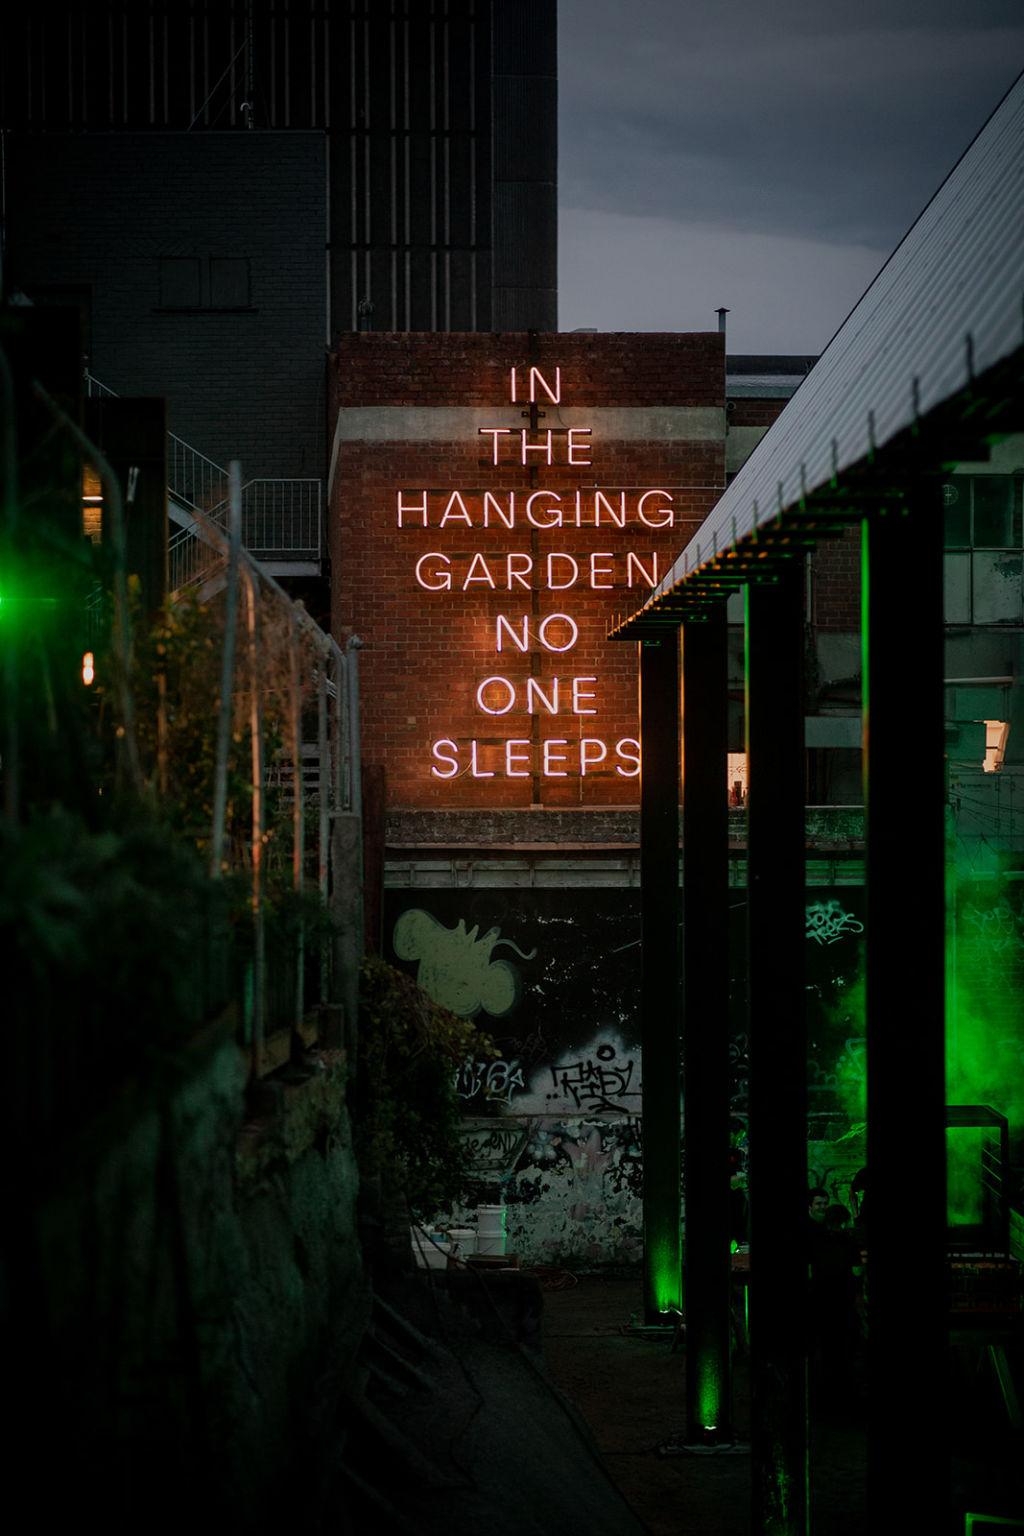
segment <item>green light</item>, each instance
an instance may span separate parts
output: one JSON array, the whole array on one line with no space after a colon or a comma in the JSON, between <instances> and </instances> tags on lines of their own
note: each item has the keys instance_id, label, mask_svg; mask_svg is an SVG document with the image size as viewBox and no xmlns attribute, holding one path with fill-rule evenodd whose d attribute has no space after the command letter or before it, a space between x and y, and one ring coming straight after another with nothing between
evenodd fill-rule
<instances>
[{"instance_id":1,"label":"green light","mask_svg":"<svg viewBox=\"0 0 1024 1536\"><path fill-rule=\"evenodd\" d=\"M703 1426L708 1429L715 1429L721 1416L722 1404L722 1385L713 1357L708 1356L697 1360L697 1373L698 1415Z\"/></svg>"},{"instance_id":2,"label":"green light","mask_svg":"<svg viewBox=\"0 0 1024 1536\"><path fill-rule=\"evenodd\" d=\"M670 1235L664 1235L647 1241L647 1260L656 1309L661 1313L680 1312L682 1307L681 1265L678 1239L674 1243Z\"/></svg>"}]
</instances>

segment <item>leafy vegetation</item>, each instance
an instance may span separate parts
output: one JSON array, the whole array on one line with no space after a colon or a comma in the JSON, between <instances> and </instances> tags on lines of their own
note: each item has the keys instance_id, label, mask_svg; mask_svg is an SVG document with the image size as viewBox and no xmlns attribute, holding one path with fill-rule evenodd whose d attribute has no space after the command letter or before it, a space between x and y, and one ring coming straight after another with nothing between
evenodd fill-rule
<instances>
[{"instance_id":1,"label":"leafy vegetation","mask_svg":"<svg viewBox=\"0 0 1024 1536\"><path fill-rule=\"evenodd\" d=\"M375 957L368 957L361 968L361 1000L358 1073L359 1113L356 1119L356 1149L363 1174L400 1183L413 1216L422 1219L453 1206L464 1193L469 1179L463 1144L459 1136L460 1115L455 1086L456 1073L466 1058L495 1058L500 1054L490 1037L433 1002L410 977Z\"/></svg>"}]
</instances>

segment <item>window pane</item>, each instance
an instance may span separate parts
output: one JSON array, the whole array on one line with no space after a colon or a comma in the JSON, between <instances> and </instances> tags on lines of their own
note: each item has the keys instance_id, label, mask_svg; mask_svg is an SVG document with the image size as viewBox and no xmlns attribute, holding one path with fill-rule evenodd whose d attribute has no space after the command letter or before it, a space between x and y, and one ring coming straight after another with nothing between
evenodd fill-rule
<instances>
[{"instance_id":1,"label":"window pane","mask_svg":"<svg viewBox=\"0 0 1024 1536\"><path fill-rule=\"evenodd\" d=\"M966 477L955 477L942 484L945 526L944 541L947 548L961 547L966 549L970 544L970 480Z\"/></svg>"},{"instance_id":2,"label":"window pane","mask_svg":"<svg viewBox=\"0 0 1024 1536\"><path fill-rule=\"evenodd\" d=\"M971 622L970 603L970 554L947 554L944 558L944 602L945 622L949 624L965 624Z\"/></svg>"},{"instance_id":3,"label":"window pane","mask_svg":"<svg viewBox=\"0 0 1024 1536\"><path fill-rule=\"evenodd\" d=\"M200 285L200 263L197 258L179 257L165 257L159 259L159 303L161 308L198 308L201 302Z\"/></svg>"},{"instance_id":4,"label":"window pane","mask_svg":"<svg viewBox=\"0 0 1024 1536\"><path fill-rule=\"evenodd\" d=\"M1020 624L1024 619L1024 588L1022 584L1022 556L1013 554L980 552L973 555L973 602L975 623L1005 623Z\"/></svg>"},{"instance_id":5,"label":"window pane","mask_svg":"<svg viewBox=\"0 0 1024 1536\"><path fill-rule=\"evenodd\" d=\"M250 305L249 278L249 262L247 258L210 258L210 305L216 308L244 308Z\"/></svg>"},{"instance_id":6,"label":"window pane","mask_svg":"<svg viewBox=\"0 0 1024 1536\"><path fill-rule=\"evenodd\" d=\"M974 548L992 548L1009 547L1013 544L1012 509L1014 482L1010 476L996 475L974 476Z\"/></svg>"}]
</instances>

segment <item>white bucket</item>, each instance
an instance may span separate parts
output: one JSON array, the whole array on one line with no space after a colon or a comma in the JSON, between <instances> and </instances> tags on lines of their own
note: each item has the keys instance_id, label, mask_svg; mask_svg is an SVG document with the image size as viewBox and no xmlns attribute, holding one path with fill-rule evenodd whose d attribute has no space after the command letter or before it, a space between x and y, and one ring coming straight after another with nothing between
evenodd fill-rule
<instances>
[{"instance_id":1,"label":"white bucket","mask_svg":"<svg viewBox=\"0 0 1024 1536\"><path fill-rule=\"evenodd\" d=\"M463 1259L476 1252L476 1244L477 1234L474 1228L451 1228L448 1233L451 1254L453 1258Z\"/></svg>"},{"instance_id":2,"label":"white bucket","mask_svg":"<svg viewBox=\"0 0 1024 1536\"><path fill-rule=\"evenodd\" d=\"M446 1268L450 1247L447 1238L441 1233L434 1231L428 1233L425 1229L414 1226L410 1230L413 1250L417 1266L421 1268L434 1269Z\"/></svg>"},{"instance_id":3,"label":"white bucket","mask_svg":"<svg viewBox=\"0 0 1024 1536\"><path fill-rule=\"evenodd\" d=\"M495 1255L504 1256L506 1252L506 1208L502 1205L495 1206L482 1206L477 1208L477 1243L476 1252L481 1255Z\"/></svg>"}]
</instances>

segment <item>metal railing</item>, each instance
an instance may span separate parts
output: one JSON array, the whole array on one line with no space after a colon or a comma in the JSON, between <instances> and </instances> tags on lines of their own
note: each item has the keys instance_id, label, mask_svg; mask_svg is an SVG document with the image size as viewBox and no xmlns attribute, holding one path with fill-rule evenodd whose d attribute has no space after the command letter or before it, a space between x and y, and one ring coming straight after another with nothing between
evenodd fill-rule
<instances>
[{"instance_id":1,"label":"metal railing","mask_svg":"<svg viewBox=\"0 0 1024 1536\"><path fill-rule=\"evenodd\" d=\"M242 543L259 559L315 561L321 557L322 481L311 478L257 478L247 481L242 488ZM168 490L173 499L186 510L203 512L223 529L228 523L228 471L172 433L167 433ZM216 557L195 526L173 531L168 545L169 585L172 592L200 581L216 566ZM85 378L88 396L117 398L116 393L87 372Z\"/></svg>"},{"instance_id":2,"label":"metal railing","mask_svg":"<svg viewBox=\"0 0 1024 1536\"><path fill-rule=\"evenodd\" d=\"M210 511L226 504L228 492L228 476L226 470L169 431L167 437L168 448L167 465L169 491L178 502L197 510Z\"/></svg>"},{"instance_id":3,"label":"metal railing","mask_svg":"<svg viewBox=\"0 0 1024 1536\"><path fill-rule=\"evenodd\" d=\"M221 552L205 538L200 527L194 523L187 527L178 529L171 536L168 543L168 590L173 594L202 583L225 563Z\"/></svg>"},{"instance_id":4,"label":"metal railing","mask_svg":"<svg viewBox=\"0 0 1024 1536\"><path fill-rule=\"evenodd\" d=\"M257 559L318 560L321 548L321 506L322 484L319 480L281 480L253 479L242 487L241 529L243 546ZM168 546L168 586L171 593L205 582L223 563L223 557L198 524L194 523L171 534ZM228 506L227 501L205 514L220 529L227 528Z\"/></svg>"},{"instance_id":5,"label":"metal railing","mask_svg":"<svg viewBox=\"0 0 1024 1536\"><path fill-rule=\"evenodd\" d=\"M321 547L321 504L322 484L319 479L280 479L258 478L247 481L242 489L242 539L247 548L259 558L268 556L315 559L319 558ZM222 522L222 508L217 508L214 513L216 520Z\"/></svg>"}]
</instances>

